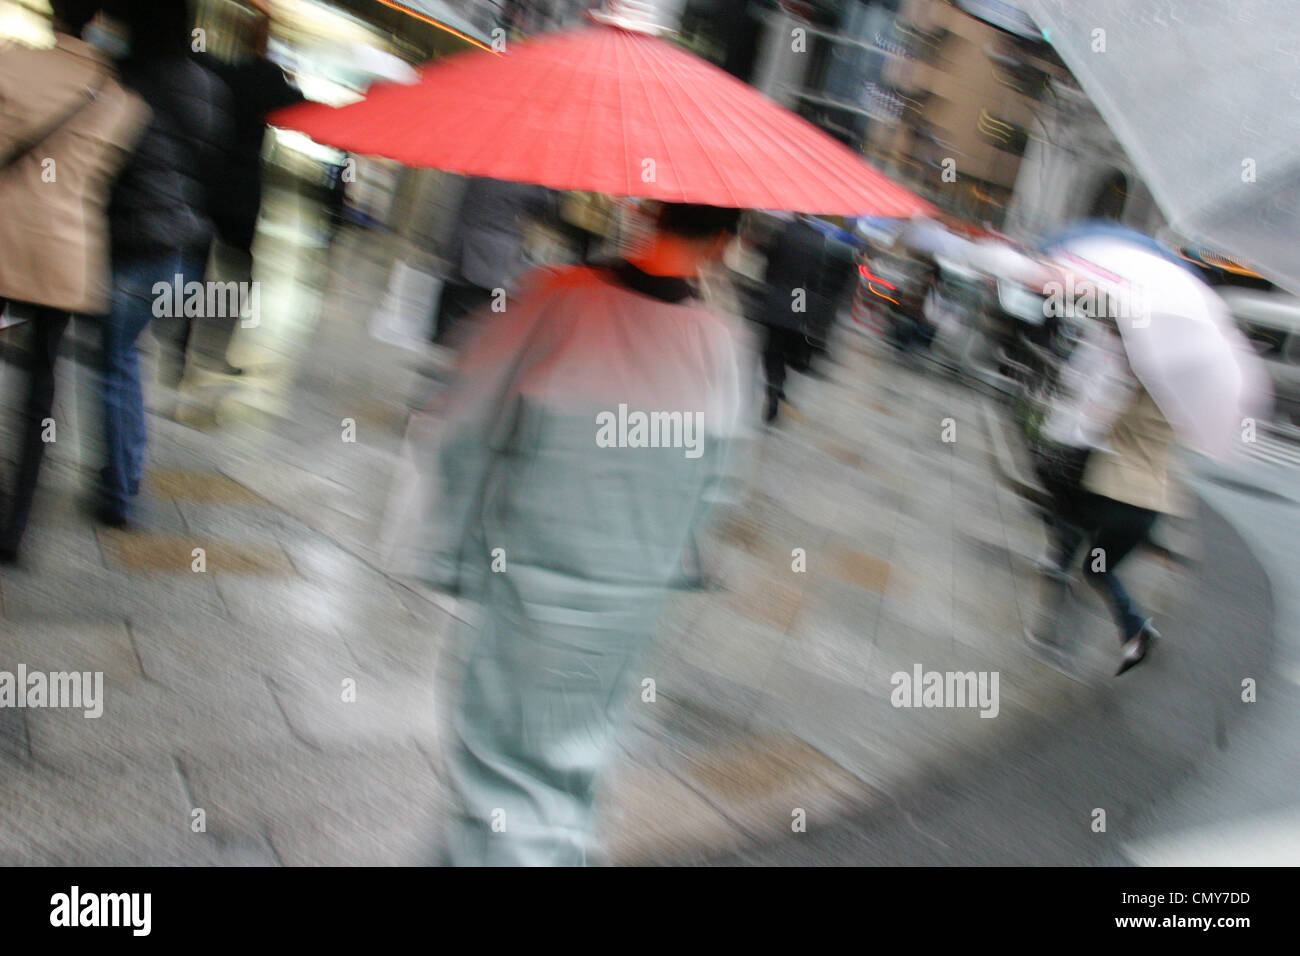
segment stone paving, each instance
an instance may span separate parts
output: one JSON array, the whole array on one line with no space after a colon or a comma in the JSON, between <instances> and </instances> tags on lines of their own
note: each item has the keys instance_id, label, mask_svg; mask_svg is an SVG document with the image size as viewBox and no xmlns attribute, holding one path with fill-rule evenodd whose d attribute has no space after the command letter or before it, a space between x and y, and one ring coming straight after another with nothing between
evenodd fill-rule
<instances>
[{"instance_id":1,"label":"stone paving","mask_svg":"<svg viewBox=\"0 0 1300 956\"><path fill-rule=\"evenodd\" d=\"M241 341L251 374L234 386L191 380L181 424L152 415L150 465L137 529L100 531L81 513L82 459L75 441L53 449L24 569L0 572L0 669L104 671L104 715L96 720L67 709L0 709L0 864L400 864L427 861L448 798L439 780L445 716L461 655L463 609L382 572L376 544L398 453L406 400L419 386L415 354L375 342L365 329L388 267L382 255L357 242L311 261L327 281L311 322ZM611 862L679 862L765 839L882 801L957 754L994 753L1028 728L1072 705L1114 665L1110 625L1094 595L1084 595L1070 611L1089 648L1082 680L1071 680L1033 658L1019 637L1037 602L1034 560L1044 544L1037 517L996 477L978 395L939 374L901 367L874 342L846 329L827 381L797 378L787 419L746 443L738 502L720 512L701 550L724 590L676 595L644 665L655 700L634 702L602 803L602 839ZM984 720L976 709L900 709L890 705L891 675L922 669L996 672L1001 680L998 716ZM1141 555L1129 575L1157 612L1181 584L1177 568ZM339 439L345 417L356 422L356 443ZM793 550L802 548L807 570L792 570Z\"/></svg>"}]
</instances>

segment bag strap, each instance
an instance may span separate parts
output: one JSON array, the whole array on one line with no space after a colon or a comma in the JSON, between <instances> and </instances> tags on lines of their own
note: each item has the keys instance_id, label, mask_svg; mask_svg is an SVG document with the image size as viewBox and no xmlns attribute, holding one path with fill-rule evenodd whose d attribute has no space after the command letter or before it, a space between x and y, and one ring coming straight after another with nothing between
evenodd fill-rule
<instances>
[{"instance_id":1,"label":"bag strap","mask_svg":"<svg viewBox=\"0 0 1300 956\"><path fill-rule=\"evenodd\" d=\"M27 138L18 142L0 164L0 171L6 170L60 130L84 109L92 103L96 101L108 82L109 76L107 71L99 75L98 83L94 87L86 86L71 107L59 114L54 121Z\"/></svg>"}]
</instances>

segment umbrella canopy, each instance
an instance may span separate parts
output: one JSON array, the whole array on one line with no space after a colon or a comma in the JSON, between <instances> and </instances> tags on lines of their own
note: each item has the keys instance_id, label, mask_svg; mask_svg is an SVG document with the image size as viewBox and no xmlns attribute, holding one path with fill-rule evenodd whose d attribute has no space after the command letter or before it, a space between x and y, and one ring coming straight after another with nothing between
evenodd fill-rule
<instances>
[{"instance_id":1,"label":"umbrella canopy","mask_svg":"<svg viewBox=\"0 0 1300 956\"><path fill-rule=\"evenodd\" d=\"M967 244L967 251L964 260L971 268L999 280L1014 282L1025 286L1038 287L1050 276L1050 270L1037 260L1006 241L995 239L985 239Z\"/></svg>"},{"instance_id":2,"label":"umbrella canopy","mask_svg":"<svg viewBox=\"0 0 1300 956\"><path fill-rule=\"evenodd\" d=\"M719 206L789 210L824 214L905 216L931 211L929 204L867 165L859 156L806 121L711 64L653 36L609 26L595 26L512 44L504 55L470 50L426 66L417 85L375 87L365 101L336 109L307 103L276 113L269 121L349 152L383 156L409 165L568 189Z\"/></svg>"},{"instance_id":3,"label":"umbrella canopy","mask_svg":"<svg viewBox=\"0 0 1300 956\"><path fill-rule=\"evenodd\" d=\"M365 43L353 42L347 46L348 57L347 62L354 71L383 80L408 85L417 82L419 78L418 74L404 59Z\"/></svg>"},{"instance_id":4,"label":"umbrella canopy","mask_svg":"<svg viewBox=\"0 0 1300 956\"><path fill-rule=\"evenodd\" d=\"M1112 229L1077 232L1048 247L1076 292L1086 283L1107 294L1133 372L1184 443L1218 458L1241 446L1243 419L1263 417L1272 405L1268 373L1232 320L1226 306L1210 286L1160 252L1151 249L1146 237L1129 238Z\"/></svg>"},{"instance_id":5,"label":"umbrella canopy","mask_svg":"<svg viewBox=\"0 0 1300 956\"><path fill-rule=\"evenodd\" d=\"M956 259L964 259L969 251L970 243L964 238L950 231L940 222L927 217L918 217L909 222L903 229L901 239L907 247L919 253Z\"/></svg>"},{"instance_id":6,"label":"umbrella canopy","mask_svg":"<svg viewBox=\"0 0 1300 956\"><path fill-rule=\"evenodd\" d=\"M1143 177L1172 227L1183 235L1249 261L1255 269L1300 294L1300 0L1180 0L1176 3L1135 2L1131 0L1030 0L1027 9L1087 93Z\"/></svg>"},{"instance_id":7,"label":"umbrella canopy","mask_svg":"<svg viewBox=\"0 0 1300 956\"><path fill-rule=\"evenodd\" d=\"M851 219L855 231L864 238L872 242L888 246L893 244L907 224L907 220L878 216L864 216Z\"/></svg>"}]
</instances>

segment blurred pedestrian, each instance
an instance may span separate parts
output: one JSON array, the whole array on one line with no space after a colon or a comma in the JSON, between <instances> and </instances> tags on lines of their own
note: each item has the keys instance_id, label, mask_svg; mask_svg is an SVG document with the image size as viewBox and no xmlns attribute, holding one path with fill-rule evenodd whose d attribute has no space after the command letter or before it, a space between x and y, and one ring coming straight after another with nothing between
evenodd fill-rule
<instances>
[{"instance_id":1,"label":"blurred pedestrian","mask_svg":"<svg viewBox=\"0 0 1300 956\"><path fill-rule=\"evenodd\" d=\"M1090 317L1107 332L1100 342L1104 362L1071 355L1076 411L1066 410L1058 430L1049 419L1048 437L1089 445L1076 500L1063 502L1061 529L1054 537L1057 570L1065 571L1078 544L1088 537L1092 545L1084 564L1085 578L1106 596L1117 623L1123 648L1119 675L1145 659L1159 634L1115 574L1119 565L1148 534L1158 517L1176 507L1169 468L1175 441L1218 459L1240 450L1245 428L1269 411L1271 396L1267 371L1232 318L1224 301L1180 257L1148 237L1116 224L1085 223L1044 242L1063 279L1044 286L1047 313Z\"/></svg>"},{"instance_id":2,"label":"blurred pedestrian","mask_svg":"<svg viewBox=\"0 0 1300 956\"><path fill-rule=\"evenodd\" d=\"M788 369L803 370L809 368L811 359L808 339L809 315L828 310L825 238L804 216L793 216L773 238L765 251L767 259L765 303L758 316L763 328L762 357L766 388L764 421L770 423L777 419L780 403L786 399L785 386Z\"/></svg>"},{"instance_id":3,"label":"blurred pedestrian","mask_svg":"<svg viewBox=\"0 0 1300 956\"><path fill-rule=\"evenodd\" d=\"M740 363L732 323L697 302L691 280L724 253L739 219L739 210L666 204L646 250L613 266L540 269L524 279L518 296L503 313L483 311L475 337L461 351L457 377L438 416L414 419L410 435L415 452L430 446L441 492L429 501L434 527L408 517L397 524L428 535L421 575L441 587L482 601L482 617L472 638L451 745L449 777L458 805L445 839L448 863L582 865L591 836L594 795L619 714L638 685L637 662L651 637L669 589L683 576L683 555L720 479L742 400Z\"/></svg>"},{"instance_id":4,"label":"blurred pedestrian","mask_svg":"<svg viewBox=\"0 0 1300 956\"><path fill-rule=\"evenodd\" d=\"M326 200L327 223L326 228L327 244L332 246L339 233L346 221L347 197L347 190L351 166L354 162L345 153L343 162L336 166L331 166L328 173L329 179Z\"/></svg>"},{"instance_id":5,"label":"blurred pedestrian","mask_svg":"<svg viewBox=\"0 0 1300 956\"><path fill-rule=\"evenodd\" d=\"M1044 440L1035 456L1035 468L1052 501L1045 519L1049 541L1045 571L1045 594L1040 617L1029 636L1032 640L1061 649L1055 626L1081 543L1089 542L1082 566L1085 580L1106 598L1117 625L1122 652L1119 675L1142 661L1159 634L1118 576L1118 568L1150 532L1160 514L1173 510L1169 470L1175 438L1171 427L1130 369L1116 324L1105 317L1085 321L1084 334L1062 375L1063 398L1056 403L1043 428Z\"/></svg>"},{"instance_id":6,"label":"blurred pedestrian","mask_svg":"<svg viewBox=\"0 0 1300 956\"><path fill-rule=\"evenodd\" d=\"M470 179L461 201L447 251L450 270L442 290L434 323L434 341L445 344L464 316L490 303L495 296L504 303L504 297L512 292L516 281L525 268L523 257L523 232L528 220L545 218L550 204L550 195L543 187L488 178Z\"/></svg>"},{"instance_id":7,"label":"blurred pedestrian","mask_svg":"<svg viewBox=\"0 0 1300 956\"><path fill-rule=\"evenodd\" d=\"M898 305L894 312L894 341L897 348L906 356L913 356L929 350L937 332L937 325L932 317L937 313L941 271L934 259L924 258L913 282L900 292Z\"/></svg>"},{"instance_id":8,"label":"blurred pedestrian","mask_svg":"<svg viewBox=\"0 0 1300 956\"><path fill-rule=\"evenodd\" d=\"M579 191L570 191L563 194L559 206L559 220L561 227L575 247L578 262L587 264L614 228L615 205L611 197L598 193Z\"/></svg>"},{"instance_id":9,"label":"blurred pedestrian","mask_svg":"<svg viewBox=\"0 0 1300 956\"><path fill-rule=\"evenodd\" d=\"M254 15L244 40L245 49L239 58L230 63L207 54L195 56L199 63L219 77L230 93L232 130L224 151L225 165L219 172L220 192L209 211L215 231L211 248L212 281L243 283L245 288L254 281L253 247L262 200L262 151L268 114L303 100L301 92L267 56L271 22L268 12L255 3ZM239 316L208 316L192 340L196 353L212 368L227 375L241 375L243 370L229 361L228 352ZM341 204L344 186L341 171L337 171L328 198L328 215L335 216L334 202ZM206 266L208 254L206 247L201 253ZM337 223L331 217L330 237ZM184 369L174 378L178 384Z\"/></svg>"},{"instance_id":10,"label":"blurred pedestrian","mask_svg":"<svg viewBox=\"0 0 1300 956\"><path fill-rule=\"evenodd\" d=\"M113 279L112 299L101 338L101 395L104 417L106 463L100 474L98 517L112 526L123 526L143 476L146 439L144 404L136 341L156 312L170 316L163 320L180 325L189 320L173 306L182 298L175 286L203 280L202 263L195 250L207 250L213 230L208 216L225 162L224 149L230 138L229 93L219 79L190 58L189 20L185 0L132 0L116 9L130 31L131 52L121 65L123 80L151 106L152 118L115 187L110 208Z\"/></svg>"},{"instance_id":11,"label":"blurred pedestrian","mask_svg":"<svg viewBox=\"0 0 1300 956\"><path fill-rule=\"evenodd\" d=\"M48 430L54 401L56 357L71 316L103 313L109 298L108 234L106 212L111 184L148 117L144 103L119 83L112 65L79 36L98 11L98 0L53 0L55 46L37 50L13 44L0 51L0 248L0 312L8 301L11 315L26 317L31 337L30 364L16 474L7 500L0 486L0 562L14 561L28 522L46 444L58 435Z\"/></svg>"},{"instance_id":12,"label":"blurred pedestrian","mask_svg":"<svg viewBox=\"0 0 1300 956\"><path fill-rule=\"evenodd\" d=\"M809 313L806 337L808 349L806 367L797 370L820 377L824 377L817 365L831 361L831 338L835 321L846 295L851 292L857 275L856 247L840 237L826 234L823 238L823 250L819 292L820 306Z\"/></svg>"}]
</instances>

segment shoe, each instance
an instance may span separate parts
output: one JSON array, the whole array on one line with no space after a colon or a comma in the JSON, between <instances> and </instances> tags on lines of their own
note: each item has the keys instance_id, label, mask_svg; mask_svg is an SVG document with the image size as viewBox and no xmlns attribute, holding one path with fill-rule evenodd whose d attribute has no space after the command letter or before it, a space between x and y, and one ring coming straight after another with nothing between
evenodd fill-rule
<instances>
[{"instance_id":1,"label":"shoe","mask_svg":"<svg viewBox=\"0 0 1300 956\"><path fill-rule=\"evenodd\" d=\"M1152 646L1161 636L1152 625L1150 620L1147 620L1137 634L1126 642L1122 648L1122 660L1115 676L1121 675L1145 660Z\"/></svg>"},{"instance_id":2,"label":"shoe","mask_svg":"<svg viewBox=\"0 0 1300 956\"><path fill-rule=\"evenodd\" d=\"M0 565L12 566L18 564L18 551L16 547L0 546Z\"/></svg>"},{"instance_id":3,"label":"shoe","mask_svg":"<svg viewBox=\"0 0 1300 956\"><path fill-rule=\"evenodd\" d=\"M99 474L101 481L101 486L107 486L110 477L109 468L105 467L100 469ZM139 481L132 481L129 483L128 494L133 497L139 495Z\"/></svg>"},{"instance_id":4,"label":"shoe","mask_svg":"<svg viewBox=\"0 0 1300 956\"><path fill-rule=\"evenodd\" d=\"M771 424L775 422L778 416L780 402L778 398L774 396L767 397L763 418L764 424Z\"/></svg>"},{"instance_id":5,"label":"shoe","mask_svg":"<svg viewBox=\"0 0 1300 956\"><path fill-rule=\"evenodd\" d=\"M95 515L96 519L103 524L113 528L122 529L126 528L128 524L128 519L125 511L117 506L105 501L100 503L96 508Z\"/></svg>"}]
</instances>

